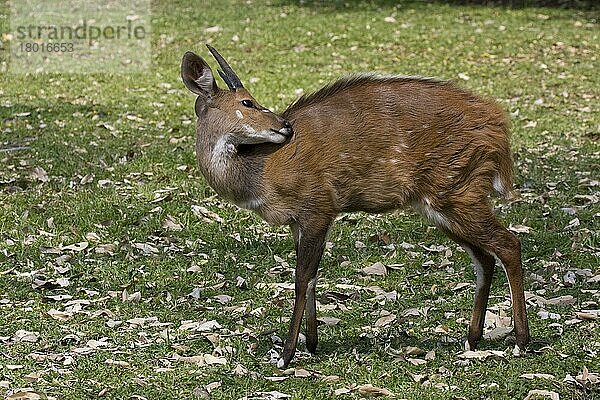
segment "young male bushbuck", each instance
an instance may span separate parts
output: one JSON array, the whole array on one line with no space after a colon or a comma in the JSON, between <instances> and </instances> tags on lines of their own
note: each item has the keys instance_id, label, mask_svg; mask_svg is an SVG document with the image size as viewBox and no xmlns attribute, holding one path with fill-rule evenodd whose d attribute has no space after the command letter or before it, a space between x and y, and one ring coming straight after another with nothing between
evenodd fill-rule
<instances>
[{"instance_id":1,"label":"young male bushbuck","mask_svg":"<svg viewBox=\"0 0 600 400\"><path fill-rule=\"evenodd\" d=\"M448 82L430 78L369 74L351 75L326 86L313 94L301 96L279 116L260 105L244 87L229 65L215 49L207 46L220 66L219 74L230 89L224 91L217 86L211 68L202 58L189 51L182 57L181 75L184 83L196 96L196 149L200 170L210 185L217 193L241 207L255 211L270 224L285 224L291 226L297 257L294 307L287 339L278 366L286 368L294 356L303 314L307 321L306 347L313 354L318 346L315 291L318 268L329 228L338 213L358 211L380 213L410 205L466 250L475 265L476 281L474 307L468 334L468 345L473 350L481 338L496 257L501 261L507 274L512 302L516 343L523 350L529 340L519 240L498 222L487 198L494 191L507 197L512 191L512 159L509 147L508 121L504 112L494 101L481 98Z\"/></svg>"}]
</instances>

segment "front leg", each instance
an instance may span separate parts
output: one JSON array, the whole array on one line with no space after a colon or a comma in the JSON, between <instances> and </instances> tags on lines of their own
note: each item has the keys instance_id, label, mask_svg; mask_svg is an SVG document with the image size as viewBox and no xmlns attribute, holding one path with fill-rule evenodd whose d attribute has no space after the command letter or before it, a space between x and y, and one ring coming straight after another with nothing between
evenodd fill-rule
<instances>
[{"instance_id":1,"label":"front leg","mask_svg":"<svg viewBox=\"0 0 600 400\"><path fill-rule=\"evenodd\" d=\"M302 225L298 224L292 225L296 249L297 262L295 276L295 297L293 313L291 318L288 336L285 342L282 357L278 362L278 368L286 368L294 357L303 314L306 307L308 324L307 344L311 352L315 350L317 341L315 300L314 295L314 288L319 263L322 256L326 237L332 219L327 219L326 223ZM307 307L307 297L310 303Z\"/></svg>"},{"instance_id":2,"label":"front leg","mask_svg":"<svg viewBox=\"0 0 600 400\"><path fill-rule=\"evenodd\" d=\"M306 303L304 313L306 320L306 344L308 352L315 354L318 341L316 313L316 301L315 292L318 272L309 282L308 284L306 296ZM290 226L293 236L296 251L298 251L298 247L301 235L298 223Z\"/></svg>"}]
</instances>

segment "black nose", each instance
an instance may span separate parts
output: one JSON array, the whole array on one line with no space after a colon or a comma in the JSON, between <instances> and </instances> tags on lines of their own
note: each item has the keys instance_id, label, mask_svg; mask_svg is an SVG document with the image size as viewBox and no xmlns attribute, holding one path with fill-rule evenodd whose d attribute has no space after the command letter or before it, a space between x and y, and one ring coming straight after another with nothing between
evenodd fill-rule
<instances>
[{"instance_id":1,"label":"black nose","mask_svg":"<svg viewBox=\"0 0 600 400\"><path fill-rule=\"evenodd\" d=\"M285 132L284 135L286 135L288 137L292 135L293 133L293 129L291 124L289 121L285 120L283 124L283 129L281 130Z\"/></svg>"}]
</instances>

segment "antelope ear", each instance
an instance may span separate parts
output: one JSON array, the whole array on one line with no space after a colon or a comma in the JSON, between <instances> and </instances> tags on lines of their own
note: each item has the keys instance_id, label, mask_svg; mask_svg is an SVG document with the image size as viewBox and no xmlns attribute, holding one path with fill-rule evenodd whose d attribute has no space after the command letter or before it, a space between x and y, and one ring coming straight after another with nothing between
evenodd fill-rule
<instances>
[{"instance_id":1,"label":"antelope ear","mask_svg":"<svg viewBox=\"0 0 600 400\"><path fill-rule=\"evenodd\" d=\"M200 57L194 53L187 51L183 57L181 67L181 76L184 83L190 91L206 98L210 98L218 89L212 71L206 62Z\"/></svg>"}]
</instances>

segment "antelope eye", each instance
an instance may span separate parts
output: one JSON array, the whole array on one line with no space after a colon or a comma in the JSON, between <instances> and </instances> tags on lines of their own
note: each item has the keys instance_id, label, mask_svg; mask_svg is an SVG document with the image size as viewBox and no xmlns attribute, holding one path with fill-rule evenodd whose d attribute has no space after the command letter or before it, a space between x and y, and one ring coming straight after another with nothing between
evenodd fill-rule
<instances>
[{"instance_id":1,"label":"antelope eye","mask_svg":"<svg viewBox=\"0 0 600 400\"><path fill-rule=\"evenodd\" d=\"M241 103L242 105L248 108L254 108L254 105L252 101L250 100L244 99L246 100L242 100Z\"/></svg>"}]
</instances>

